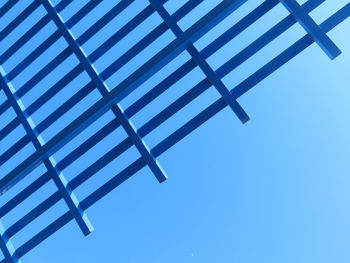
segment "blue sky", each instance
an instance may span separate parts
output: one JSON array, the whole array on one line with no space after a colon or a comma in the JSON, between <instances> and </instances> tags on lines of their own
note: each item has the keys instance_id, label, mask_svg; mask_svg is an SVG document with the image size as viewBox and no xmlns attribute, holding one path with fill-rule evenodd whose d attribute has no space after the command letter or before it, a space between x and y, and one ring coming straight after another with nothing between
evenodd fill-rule
<instances>
[{"instance_id":1,"label":"blue sky","mask_svg":"<svg viewBox=\"0 0 350 263\"><path fill-rule=\"evenodd\" d=\"M227 107L160 157L159 161L169 177L168 181L159 184L148 168L144 168L89 209L87 213L95 228L91 235L84 237L74 220L23 257L23 262L126 262L185 262L228 262L350 262L350 213L348 207L350 199L350 124L349 109L350 93L348 85L350 78L350 20L348 19L328 34L344 53L332 62L315 43L241 97L239 101L252 120L242 125L232 111ZM305 34L300 26L296 25L222 80L230 89L247 77ZM265 17L208 59L211 66L216 69L289 13L279 4ZM219 97L215 89L211 88L196 101L145 138L150 148ZM203 73L197 68L164 95L131 120L139 127L148 119L203 78ZM81 200L93 189L135 159L136 150L132 149L113 162L75 192ZM147 1L137 0L133 7L82 46L89 55L106 35L111 34L136 12L147 6ZM72 179L86 162L91 162L111 147L111 143L126 135L120 128L99 145L95 150L63 171L68 179ZM199 50L263 1L248 2L195 44ZM120 103L125 109L137 98L190 57L185 52ZM173 39L168 31L156 44L108 79L105 83L113 87L146 58ZM131 45L128 41L136 41L143 29L160 22L159 17L153 16L140 30L94 63L100 72ZM60 203L13 239L15 245L34 234L64 210L64 202ZM49 140L64 123L75 118L83 110L100 98L98 92L91 92L87 99L74 108L70 114L42 133L44 139ZM22 206L2 219L6 226L53 192L54 185L48 184ZM32 76L49 56L53 56L65 48L66 44L61 38L49 52L12 81L15 88ZM63 67L75 66L76 59L70 57L56 72L23 97L25 107L42 93L49 82L66 72ZM347 0L327 1L311 14L318 24L350 1ZM112 117L107 113L98 123L58 152L54 157L59 161L78 143ZM72 33L78 37L86 26L93 22L112 2L104 1L90 16L71 29ZM219 1L205 0L192 16L185 17L179 24L185 31L199 14L204 14ZM3 65L4 69L9 71L40 41L39 37ZM34 122L39 123L60 100L57 98L32 116ZM1 199L2 203L41 173L39 168ZM33 150L28 149L0 168L1 173L6 173ZM59 94L64 98L87 82L87 77L82 75L70 85L67 93ZM66 21L81 5L78 0L61 13ZM0 43L1 50L19 37L24 26ZM170 13L176 10L184 1L170 0L166 6ZM0 142L4 148L21 135L21 130ZM50 24L42 34L53 32L55 26ZM12 113L5 113L0 119L3 123ZM0 29L4 29L4 22L5 16L0 23ZM39 18L45 10L41 9L36 14Z\"/></svg>"}]
</instances>

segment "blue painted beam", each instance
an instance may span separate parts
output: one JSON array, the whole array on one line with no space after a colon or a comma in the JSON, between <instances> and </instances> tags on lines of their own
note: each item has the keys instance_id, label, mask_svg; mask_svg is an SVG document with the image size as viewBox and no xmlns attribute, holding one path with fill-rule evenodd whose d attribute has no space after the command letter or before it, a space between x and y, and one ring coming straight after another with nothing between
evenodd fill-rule
<instances>
[{"instance_id":1,"label":"blue painted beam","mask_svg":"<svg viewBox=\"0 0 350 263\"><path fill-rule=\"evenodd\" d=\"M335 44L327 35L314 21L311 17L305 10L302 6L300 6L296 0L279 0L286 8L297 20L304 29L311 35L314 40L321 48L327 55L330 59L334 59L341 54L341 51Z\"/></svg>"},{"instance_id":2,"label":"blue painted beam","mask_svg":"<svg viewBox=\"0 0 350 263\"><path fill-rule=\"evenodd\" d=\"M145 7L141 12L136 15L127 23L117 31L105 41L88 56L89 60L94 63L95 61L103 55L113 46L117 43L148 18L154 13L154 9L150 6ZM78 38L77 41L79 45L83 45L87 40L87 35L92 34L91 30L96 29L102 26L100 25L97 27L93 27L93 26L88 29L86 33L90 30L89 34L85 35L85 33ZM120 6L124 10L129 4ZM167 0L162 0L163 3L167 2ZM204 0L194 0L196 1L202 1ZM100 21L96 22L99 23Z\"/></svg>"},{"instance_id":3,"label":"blue painted beam","mask_svg":"<svg viewBox=\"0 0 350 263\"><path fill-rule=\"evenodd\" d=\"M0 166L1 166L16 154L23 148L30 143L30 139L26 133L22 138L21 138L14 144L10 147L4 152L0 155Z\"/></svg>"},{"instance_id":4,"label":"blue painted beam","mask_svg":"<svg viewBox=\"0 0 350 263\"><path fill-rule=\"evenodd\" d=\"M12 80L17 76L27 67L41 55L52 45L60 38L60 34L59 31L56 31L42 43L26 57L19 63L8 73L6 77L11 81Z\"/></svg>"},{"instance_id":5,"label":"blue painted beam","mask_svg":"<svg viewBox=\"0 0 350 263\"><path fill-rule=\"evenodd\" d=\"M12 8L19 0L8 0L0 9L0 18Z\"/></svg>"},{"instance_id":6,"label":"blue painted beam","mask_svg":"<svg viewBox=\"0 0 350 263\"><path fill-rule=\"evenodd\" d=\"M0 106L0 115L1 115L6 111L7 111L8 108L9 110L10 104L9 106L8 100L4 101Z\"/></svg>"},{"instance_id":7,"label":"blue painted beam","mask_svg":"<svg viewBox=\"0 0 350 263\"><path fill-rule=\"evenodd\" d=\"M100 129L90 137L64 157L57 165L59 169L63 170L88 151L107 136L110 134L120 126L120 121L116 119L113 119L103 127Z\"/></svg>"},{"instance_id":8,"label":"blue painted beam","mask_svg":"<svg viewBox=\"0 0 350 263\"><path fill-rule=\"evenodd\" d=\"M8 134L20 125L20 122L18 118L16 116L13 120L8 123L5 127L0 130L0 140L4 139Z\"/></svg>"},{"instance_id":9,"label":"blue painted beam","mask_svg":"<svg viewBox=\"0 0 350 263\"><path fill-rule=\"evenodd\" d=\"M37 84L56 68L58 66L73 53L72 52L68 47L62 51L53 59L38 72L26 82L16 91L16 95L20 98L27 93Z\"/></svg>"},{"instance_id":10,"label":"blue painted beam","mask_svg":"<svg viewBox=\"0 0 350 263\"><path fill-rule=\"evenodd\" d=\"M128 7L134 0L122 0L115 6L110 10L91 26L83 33L77 39L78 44L81 45L87 41L107 24ZM69 29L73 26L69 23L69 19L66 24ZM58 12L57 8L56 9Z\"/></svg>"},{"instance_id":11,"label":"blue painted beam","mask_svg":"<svg viewBox=\"0 0 350 263\"><path fill-rule=\"evenodd\" d=\"M50 19L48 15L46 15L40 19L33 27L24 34L9 47L6 51L1 54L0 59L0 64L2 64L6 61L26 43L37 33L45 26L50 22Z\"/></svg>"},{"instance_id":12,"label":"blue painted beam","mask_svg":"<svg viewBox=\"0 0 350 263\"><path fill-rule=\"evenodd\" d=\"M25 111L27 115L31 115L35 112L46 103L62 90L72 81L77 77L83 72L83 67L79 64L72 69L64 76L50 87L38 98L28 106L25 110Z\"/></svg>"},{"instance_id":13,"label":"blue painted beam","mask_svg":"<svg viewBox=\"0 0 350 263\"><path fill-rule=\"evenodd\" d=\"M88 83L75 94L71 97L63 104L51 113L35 127L40 134L41 133L45 130L57 120L83 99L95 89L95 84L91 81Z\"/></svg>"},{"instance_id":14,"label":"blue painted beam","mask_svg":"<svg viewBox=\"0 0 350 263\"><path fill-rule=\"evenodd\" d=\"M67 27L67 28L71 28L80 21L83 17L87 15L96 7L103 1L101 0L96 0L94 1L90 1L88 2L65 23ZM55 11L58 13L60 12L54 6Z\"/></svg>"},{"instance_id":15,"label":"blue painted beam","mask_svg":"<svg viewBox=\"0 0 350 263\"><path fill-rule=\"evenodd\" d=\"M14 236L25 227L28 225L41 215L47 210L54 205L59 201L62 199L61 195L59 191L56 191L55 193L51 195L38 205L32 209L26 214L22 217L20 218L6 230L6 234L10 237ZM70 211L68 212L72 214Z\"/></svg>"},{"instance_id":16,"label":"blue painted beam","mask_svg":"<svg viewBox=\"0 0 350 263\"><path fill-rule=\"evenodd\" d=\"M40 188L51 180L51 177L50 177L48 172L46 172L38 178L20 192L11 199L4 204L0 209L0 217L4 216L13 209L29 197Z\"/></svg>"},{"instance_id":17,"label":"blue painted beam","mask_svg":"<svg viewBox=\"0 0 350 263\"><path fill-rule=\"evenodd\" d=\"M41 5L40 4L38 1L34 1L26 7L21 13L17 15L15 19L8 24L4 29L0 31L0 41L1 41L8 35L24 20Z\"/></svg>"}]
</instances>

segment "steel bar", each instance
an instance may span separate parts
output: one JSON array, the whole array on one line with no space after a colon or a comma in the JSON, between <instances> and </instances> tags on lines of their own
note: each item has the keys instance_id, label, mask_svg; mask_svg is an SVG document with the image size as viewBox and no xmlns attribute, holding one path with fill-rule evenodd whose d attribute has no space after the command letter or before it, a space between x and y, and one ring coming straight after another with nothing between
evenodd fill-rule
<instances>
[{"instance_id":1,"label":"steel bar","mask_svg":"<svg viewBox=\"0 0 350 263\"><path fill-rule=\"evenodd\" d=\"M300 6L296 0L280 0L280 1L298 21L305 30L312 36L315 41L328 56L331 59L337 58L336 57L341 54L341 51L327 35L314 21L308 13Z\"/></svg>"}]
</instances>

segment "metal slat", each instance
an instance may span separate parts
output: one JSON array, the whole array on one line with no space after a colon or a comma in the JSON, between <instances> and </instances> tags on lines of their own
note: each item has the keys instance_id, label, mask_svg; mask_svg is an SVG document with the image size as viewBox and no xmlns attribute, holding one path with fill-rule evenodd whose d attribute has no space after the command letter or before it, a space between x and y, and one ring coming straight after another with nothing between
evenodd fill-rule
<instances>
[{"instance_id":1,"label":"metal slat","mask_svg":"<svg viewBox=\"0 0 350 263\"><path fill-rule=\"evenodd\" d=\"M66 113L75 105L78 103L95 89L94 85L91 81L87 84L75 94L64 103L60 106L48 116L37 125L36 128L37 129L39 133L41 133Z\"/></svg>"},{"instance_id":2,"label":"metal slat","mask_svg":"<svg viewBox=\"0 0 350 263\"><path fill-rule=\"evenodd\" d=\"M93 63L102 56L112 47L121 40L128 34L154 13L154 10L150 5L145 8L115 33L105 41L88 56L88 59ZM84 34L78 38L77 43L82 46L88 39ZM94 29L93 25L89 30L88 28L90 38L95 32L90 31ZM128 6L128 4L120 6L124 11ZM162 4L168 1L166 0L162 0Z\"/></svg>"},{"instance_id":3,"label":"metal slat","mask_svg":"<svg viewBox=\"0 0 350 263\"><path fill-rule=\"evenodd\" d=\"M10 106L8 102L8 100L4 101L0 106L0 115L1 115L5 112L10 108Z\"/></svg>"},{"instance_id":4,"label":"metal slat","mask_svg":"<svg viewBox=\"0 0 350 263\"><path fill-rule=\"evenodd\" d=\"M75 14L66 22L66 26L69 28L71 28L76 24L85 16L90 12L99 4L103 1L101 0L96 0L94 1L90 1L84 6ZM55 7L55 9L56 10L58 14L59 12Z\"/></svg>"},{"instance_id":5,"label":"metal slat","mask_svg":"<svg viewBox=\"0 0 350 263\"><path fill-rule=\"evenodd\" d=\"M132 0L122 0L115 6L90 27L80 36L76 40L79 45L83 45L85 43L94 35L106 25L111 21L124 10L134 1ZM67 27L71 28L70 27L69 23L67 21Z\"/></svg>"},{"instance_id":6,"label":"metal slat","mask_svg":"<svg viewBox=\"0 0 350 263\"><path fill-rule=\"evenodd\" d=\"M149 6L143 10L120 29L91 53L88 57L89 60L93 63L102 56L112 47L121 40L135 28L139 25L146 19L154 13L153 7Z\"/></svg>"},{"instance_id":7,"label":"metal slat","mask_svg":"<svg viewBox=\"0 0 350 263\"><path fill-rule=\"evenodd\" d=\"M51 207L61 200L62 197L59 191L58 191L51 195L41 203L21 218L18 220L6 230L6 234L10 237L12 237L29 224Z\"/></svg>"},{"instance_id":8,"label":"metal slat","mask_svg":"<svg viewBox=\"0 0 350 263\"><path fill-rule=\"evenodd\" d=\"M17 117L15 118L11 121L3 128L0 131L0 140L4 139L8 134L20 125L20 122L18 118Z\"/></svg>"},{"instance_id":9,"label":"metal slat","mask_svg":"<svg viewBox=\"0 0 350 263\"><path fill-rule=\"evenodd\" d=\"M16 95L20 98L28 92L37 84L56 68L58 66L69 57L72 53L69 47L67 47L59 54L54 58L38 72L24 84L16 91Z\"/></svg>"},{"instance_id":10,"label":"metal slat","mask_svg":"<svg viewBox=\"0 0 350 263\"><path fill-rule=\"evenodd\" d=\"M5 27L0 33L0 41L1 41L8 35L17 27L29 16L31 15L31 13L35 11L40 5L41 4L37 2L39 1L33 1L30 5L25 8L20 14L16 16L16 18Z\"/></svg>"},{"instance_id":11,"label":"metal slat","mask_svg":"<svg viewBox=\"0 0 350 263\"><path fill-rule=\"evenodd\" d=\"M59 12L60 12L64 10L67 6L73 2L73 0L62 0L62 1L58 3L55 7L58 13Z\"/></svg>"},{"instance_id":12,"label":"metal slat","mask_svg":"<svg viewBox=\"0 0 350 263\"><path fill-rule=\"evenodd\" d=\"M29 115L31 115L51 99L58 93L62 90L73 80L80 74L83 72L83 67L79 64L78 64L64 76L59 80L51 87L47 89L45 93L44 93L37 99L25 109L25 112Z\"/></svg>"},{"instance_id":13,"label":"metal slat","mask_svg":"<svg viewBox=\"0 0 350 263\"><path fill-rule=\"evenodd\" d=\"M46 15L40 19L33 27L24 34L14 43L0 56L0 64L2 64L5 62L16 52L34 36L51 21L48 15Z\"/></svg>"},{"instance_id":14,"label":"metal slat","mask_svg":"<svg viewBox=\"0 0 350 263\"><path fill-rule=\"evenodd\" d=\"M25 135L20 139L13 145L4 152L0 157L0 166L2 165L10 159L16 154L23 148L28 144L30 143L30 138L27 136L29 135Z\"/></svg>"},{"instance_id":15,"label":"metal slat","mask_svg":"<svg viewBox=\"0 0 350 263\"><path fill-rule=\"evenodd\" d=\"M139 158L131 164L112 178L96 190L83 200L82 201L82 206L86 209L87 209L102 198L113 190L122 183L128 179L137 172L141 170L142 168L146 166L144 159L140 158Z\"/></svg>"},{"instance_id":16,"label":"metal slat","mask_svg":"<svg viewBox=\"0 0 350 263\"><path fill-rule=\"evenodd\" d=\"M217 6L194 24L179 37L170 43L144 64L130 76L112 90L109 96L111 100L116 100L118 101L124 98L128 95L148 79L185 50L189 43L193 43L209 31L247 1L245 0L228 1L224 0Z\"/></svg>"},{"instance_id":17,"label":"metal slat","mask_svg":"<svg viewBox=\"0 0 350 263\"><path fill-rule=\"evenodd\" d=\"M107 124L102 128L95 133L89 138L76 148L73 150L59 162L58 161L57 167L62 170L69 166L70 165L81 156L91 149L94 146L120 126L120 121L116 119L113 119Z\"/></svg>"},{"instance_id":18,"label":"metal slat","mask_svg":"<svg viewBox=\"0 0 350 263\"><path fill-rule=\"evenodd\" d=\"M48 182L51 178L48 172L46 172L38 178L20 192L0 208L0 218L1 218L21 203Z\"/></svg>"},{"instance_id":19,"label":"metal slat","mask_svg":"<svg viewBox=\"0 0 350 263\"><path fill-rule=\"evenodd\" d=\"M73 219L71 213L67 212L66 213L41 231L31 239L29 240L21 246L16 250L18 257L22 257L32 249L36 247L39 244L58 230Z\"/></svg>"},{"instance_id":20,"label":"metal slat","mask_svg":"<svg viewBox=\"0 0 350 263\"><path fill-rule=\"evenodd\" d=\"M7 3L3 5L0 9L0 18L12 8L15 4L19 2L19 0L10 0L6 2Z\"/></svg>"},{"instance_id":21,"label":"metal slat","mask_svg":"<svg viewBox=\"0 0 350 263\"><path fill-rule=\"evenodd\" d=\"M129 118L130 118L163 93L197 66L192 59L190 59L180 67L168 76L143 96L126 109L125 112Z\"/></svg>"},{"instance_id":22,"label":"metal slat","mask_svg":"<svg viewBox=\"0 0 350 263\"><path fill-rule=\"evenodd\" d=\"M103 167L110 163L111 161L115 159L127 150L133 145L131 140L129 136L111 150L110 150L100 158L97 160L83 171L73 178L70 182L70 184L73 190L77 188L79 186L84 182L90 178L99 170Z\"/></svg>"},{"instance_id":23,"label":"metal slat","mask_svg":"<svg viewBox=\"0 0 350 263\"><path fill-rule=\"evenodd\" d=\"M32 63L41 55L51 46L60 38L60 35L58 31L56 31L51 35L41 44L26 57L19 63L8 73L6 77L11 81L12 80L17 76L27 67Z\"/></svg>"},{"instance_id":24,"label":"metal slat","mask_svg":"<svg viewBox=\"0 0 350 263\"><path fill-rule=\"evenodd\" d=\"M103 188L104 192L108 190L108 189L112 189L110 188L111 186L111 184L106 184L105 187L100 188L100 191L95 192L95 196L99 194L97 193L103 193L101 192ZM140 159L135 163L138 164L143 164L141 165L136 165L140 167L141 166L143 167L144 165L142 161L142 159ZM133 174L129 172L126 172L128 173L124 173L127 174ZM119 176L119 178L122 178L120 176ZM128 171L130 170L125 170ZM88 206L88 201L87 204ZM25 243L28 244L30 243ZM131 167L133 167L132 165ZM119 180L121 179L119 179L117 179Z\"/></svg>"}]
</instances>

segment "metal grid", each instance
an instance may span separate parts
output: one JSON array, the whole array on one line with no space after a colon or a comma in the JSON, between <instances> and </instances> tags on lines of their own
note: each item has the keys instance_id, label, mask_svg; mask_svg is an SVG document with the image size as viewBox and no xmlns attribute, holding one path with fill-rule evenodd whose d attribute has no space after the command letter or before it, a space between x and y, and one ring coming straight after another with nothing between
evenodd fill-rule
<instances>
[{"instance_id":1,"label":"metal grid","mask_svg":"<svg viewBox=\"0 0 350 263\"><path fill-rule=\"evenodd\" d=\"M167 176L159 164L157 158L198 127L228 105L243 124L250 118L236 100L242 95L312 44L316 42L332 60L342 52L325 34L350 16L350 4L345 6L318 26L308 14L326 0L310 0L301 6L294 0L266 0L201 50L195 47L194 43L243 5L248 0L224 0L185 30L178 25L179 21L201 4L205 0L189 0L171 15L164 6L168 0L150 0L148 4L88 55L82 48L90 39L135 2L131 0L121 0L112 8L76 38L70 30L95 9L102 1L89 1L65 22L59 14L74 1L63 0L56 4L46 0L35 0L30 3L11 21L5 21L3 17L17 5L21 4L22 0L9 0L0 8L0 17L6 25L0 33L0 40L3 40L40 8L45 11L16 41L1 51L0 64L1 75L0 84L4 97L0 106L1 116L12 110L16 114L6 122L1 124L0 137L2 141L14 130L22 126L23 132L0 157L0 164L4 165L29 144L33 149L18 164L0 179L0 189L2 194L40 167L44 171L26 187L18 192L0 208L1 219L46 184L52 180L57 190L9 227L5 228L0 222L0 246L5 258L0 262L19 262L20 258L74 218L84 235L91 233L93 228L85 212L91 206L142 168L148 166L159 182L165 181ZM244 80L234 87L227 88L222 79L236 68L297 23L308 33L301 38ZM209 57L280 4L291 13L214 71L207 61ZM219 98L150 149L142 139L153 131L211 87L212 86L221 94ZM201 69L206 77L159 112L139 128L135 128L130 119L197 67ZM139 157L97 189L88 193L84 199L79 201L74 191L92 177L100 170L132 147L138 150ZM155 13L163 20L99 73L94 64L136 28ZM120 127L125 131L125 137L69 181L63 174L64 170L108 136ZM172 31L174 38L144 63L140 64L136 70L113 88L106 84L109 78L168 31ZM12 245L11 238L61 200L69 209L16 248ZM184 51L190 55L189 59L139 98L124 110L119 103ZM32 116L74 80L85 73L86 83L39 123L35 124ZM74 106L94 91L99 97L82 113L45 142L41 135ZM2 65L13 56L29 41L51 23L55 24L55 30L42 38L42 42L10 70L7 74ZM50 59L46 59L41 69L19 86L13 83L15 79L60 39L64 39L66 46ZM22 102L22 98L72 56L77 60L65 73L43 89L42 95L28 103ZM112 111L113 117L56 163L53 155L105 115Z\"/></svg>"}]
</instances>

